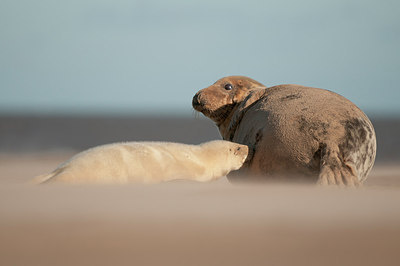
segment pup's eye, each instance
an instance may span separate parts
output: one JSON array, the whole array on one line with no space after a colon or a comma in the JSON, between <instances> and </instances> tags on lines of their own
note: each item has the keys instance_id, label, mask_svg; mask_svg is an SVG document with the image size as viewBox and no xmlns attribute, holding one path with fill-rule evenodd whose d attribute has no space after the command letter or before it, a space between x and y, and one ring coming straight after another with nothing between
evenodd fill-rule
<instances>
[{"instance_id":1,"label":"pup's eye","mask_svg":"<svg viewBox=\"0 0 400 266\"><path fill-rule=\"evenodd\" d=\"M226 84L225 87L226 90L232 90L233 88L234 87L230 84Z\"/></svg>"}]
</instances>

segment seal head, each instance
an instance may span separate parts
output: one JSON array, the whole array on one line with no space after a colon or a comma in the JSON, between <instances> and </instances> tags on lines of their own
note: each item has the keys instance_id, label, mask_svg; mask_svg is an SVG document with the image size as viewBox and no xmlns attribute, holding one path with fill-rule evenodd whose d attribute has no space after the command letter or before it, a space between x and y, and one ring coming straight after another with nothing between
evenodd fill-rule
<instances>
[{"instance_id":1,"label":"seal head","mask_svg":"<svg viewBox=\"0 0 400 266\"><path fill-rule=\"evenodd\" d=\"M219 80L212 85L197 92L193 98L192 103L193 108L211 119L219 126L225 122L231 116L235 109L249 94L252 90L265 89L266 87L262 84L250 78L243 76L229 76Z\"/></svg>"}]
</instances>

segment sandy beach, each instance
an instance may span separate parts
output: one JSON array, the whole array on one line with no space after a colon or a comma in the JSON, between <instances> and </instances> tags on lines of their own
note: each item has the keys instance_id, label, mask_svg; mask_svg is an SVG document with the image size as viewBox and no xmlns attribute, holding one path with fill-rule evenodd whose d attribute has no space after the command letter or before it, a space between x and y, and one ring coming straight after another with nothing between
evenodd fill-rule
<instances>
[{"instance_id":1,"label":"sandy beach","mask_svg":"<svg viewBox=\"0 0 400 266\"><path fill-rule=\"evenodd\" d=\"M77 152L98 145L117 141L140 140L161 140L195 144L221 137L210 120L191 118L139 117L79 117L16 117L0 117L0 265L175 265L391 265L399 265L400 261L400 162L399 143L400 119L386 119L374 120L378 141L377 161L364 187L356 189L344 189L288 184L231 185L225 177L212 183L176 182L151 186L130 185L122 186L36 186L28 183L35 176L49 172Z\"/></svg>"},{"instance_id":2,"label":"sandy beach","mask_svg":"<svg viewBox=\"0 0 400 266\"><path fill-rule=\"evenodd\" d=\"M47 172L72 155L71 151L43 153L7 154L0 155L0 265L398 265L400 261L398 249L400 242L400 166L396 164L376 164L364 187L357 189L343 189L298 185L232 185L224 178L211 183L177 182L152 186L129 185L125 186L36 186L27 183L33 176Z\"/></svg>"}]
</instances>

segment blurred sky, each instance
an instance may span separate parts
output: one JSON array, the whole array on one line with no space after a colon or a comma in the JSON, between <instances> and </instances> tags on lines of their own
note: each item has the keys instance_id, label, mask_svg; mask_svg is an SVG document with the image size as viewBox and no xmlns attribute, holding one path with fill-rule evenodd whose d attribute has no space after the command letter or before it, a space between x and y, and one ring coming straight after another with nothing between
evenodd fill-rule
<instances>
[{"instance_id":1,"label":"blurred sky","mask_svg":"<svg viewBox=\"0 0 400 266\"><path fill-rule=\"evenodd\" d=\"M400 114L400 0L394 0L301 0L256 1L178 0L169 1L79 0L58 1L50 0L0 0L0 114L14 112L24 113L113 114L135 114L152 113L192 115L191 100L196 91L213 83L219 78L229 75L247 75L269 86L286 83L293 83L330 89L347 97L369 114Z\"/></svg>"}]
</instances>

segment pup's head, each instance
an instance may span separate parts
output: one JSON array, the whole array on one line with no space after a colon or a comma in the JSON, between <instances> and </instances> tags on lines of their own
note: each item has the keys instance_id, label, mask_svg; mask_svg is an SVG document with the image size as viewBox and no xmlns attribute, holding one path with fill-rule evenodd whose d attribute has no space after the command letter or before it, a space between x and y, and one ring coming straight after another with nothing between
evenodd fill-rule
<instances>
[{"instance_id":1,"label":"pup's head","mask_svg":"<svg viewBox=\"0 0 400 266\"><path fill-rule=\"evenodd\" d=\"M246 98L250 91L256 89L265 88L264 85L250 78L243 76L229 76L219 80L212 85L197 92L193 98L192 103L193 108L211 119L218 125L224 122L224 121L230 114L236 105Z\"/></svg>"},{"instance_id":2,"label":"pup's head","mask_svg":"<svg viewBox=\"0 0 400 266\"><path fill-rule=\"evenodd\" d=\"M220 167L215 167L221 169L224 173L221 175L225 175L231 171L236 170L242 167L248 156L249 150L248 146L228 141L222 140L216 140L201 144L202 147L208 150L208 158L215 163L219 163Z\"/></svg>"},{"instance_id":3,"label":"pup's head","mask_svg":"<svg viewBox=\"0 0 400 266\"><path fill-rule=\"evenodd\" d=\"M233 161L234 162L232 166L233 166L231 170L236 170L242 167L248 157L249 153L249 149L248 146L236 143L232 143L230 148L229 149L229 156L228 154L229 159Z\"/></svg>"}]
</instances>

